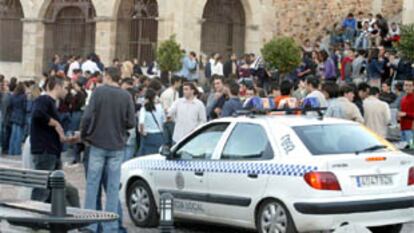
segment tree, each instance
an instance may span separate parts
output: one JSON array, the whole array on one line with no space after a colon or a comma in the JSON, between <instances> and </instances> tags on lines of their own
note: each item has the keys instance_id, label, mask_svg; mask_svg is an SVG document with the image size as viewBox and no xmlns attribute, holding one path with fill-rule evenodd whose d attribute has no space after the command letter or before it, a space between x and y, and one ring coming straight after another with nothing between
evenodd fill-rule
<instances>
[{"instance_id":1,"label":"tree","mask_svg":"<svg viewBox=\"0 0 414 233\"><path fill-rule=\"evenodd\" d=\"M175 39L175 35L172 35L169 39L162 42L159 46L157 50L157 61L161 71L166 72L175 72L180 70L182 66L181 61L182 58L184 54L182 52L180 46L176 41Z\"/></svg>"},{"instance_id":2,"label":"tree","mask_svg":"<svg viewBox=\"0 0 414 233\"><path fill-rule=\"evenodd\" d=\"M401 25L400 30L401 28L401 37L400 41L397 45L397 50L401 53L403 57L411 62L414 62L414 24L409 24L411 25Z\"/></svg>"},{"instance_id":3,"label":"tree","mask_svg":"<svg viewBox=\"0 0 414 233\"><path fill-rule=\"evenodd\" d=\"M298 67L301 62L301 49L294 40L293 38L289 37L279 37L273 39L265 44L261 50L262 55L264 60L267 65L267 67L273 70L276 69L283 75L288 73Z\"/></svg>"}]
</instances>

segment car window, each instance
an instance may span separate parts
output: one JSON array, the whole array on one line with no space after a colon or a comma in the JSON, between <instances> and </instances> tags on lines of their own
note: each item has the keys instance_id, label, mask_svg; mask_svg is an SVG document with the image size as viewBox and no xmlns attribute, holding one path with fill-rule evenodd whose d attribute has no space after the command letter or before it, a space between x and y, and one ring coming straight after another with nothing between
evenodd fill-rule
<instances>
[{"instance_id":1,"label":"car window","mask_svg":"<svg viewBox=\"0 0 414 233\"><path fill-rule=\"evenodd\" d=\"M188 160L193 159L211 159L211 158L216 147L225 130L228 128L229 123L220 123L212 125L205 127L199 131L192 137L185 141L183 145L175 152L175 158L178 159Z\"/></svg>"},{"instance_id":2,"label":"car window","mask_svg":"<svg viewBox=\"0 0 414 233\"><path fill-rule=\"evenodd\" d=\"M270 144L266 133L263 127L259 125L255 124L243 123L239 123L234 129L224 147L221 159L226 160L240 160L269 159L273 158L273 151Z\"/></svg>"},{"instance_id":3,"label":"car window","mask_svg":"<svg viewBox=\"0 0 414 233\"><path fill-rule=\"evenodd\" d=\"M293 129L310 152L314 155L343 154L353 153L375 146L384 145L383 141L368 130L357 124L336 124L334 125L314 125L293 127Z\"/></svg>"}]
</instances>

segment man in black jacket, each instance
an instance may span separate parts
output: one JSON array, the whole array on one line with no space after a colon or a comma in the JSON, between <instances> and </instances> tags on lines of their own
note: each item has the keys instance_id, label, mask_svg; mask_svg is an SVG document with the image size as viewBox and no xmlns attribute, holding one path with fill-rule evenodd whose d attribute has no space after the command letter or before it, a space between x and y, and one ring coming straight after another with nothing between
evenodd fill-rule
<instances>
[{"instance_id":1,"label":"man in black jacket","mask_svg":"<svg viewBox=\"0 0 414 233\"><path fill-rule=\"evenodd\" d=\"M232 54L229 60L224 64L223 71L224 76L228 78L229 77L232 75L237 75L238 77L238 71L237 56L236 54Z\"/></svg>"},{"instance_id":2,"label":"man in black jacket","mask_svg":"<svg viewBox=\"0 0 414 233\"><path fill-rule=\"evenodd\" d=\"M60 158L62 150L62 143L68 141L64 134L64 131L60 122L56 102L60 99L64 99L67 93L64 80L58 77L49 77L46 82L47 94L39 97L33 102L32 119L30 134L31 153L33 157L34 167L37 170L47 170L52 171L61 168L61 162ZM32 196L32 200L46 202L49 198L49 191L45 189L33 189Z\"/></svg>"}]
</instances>

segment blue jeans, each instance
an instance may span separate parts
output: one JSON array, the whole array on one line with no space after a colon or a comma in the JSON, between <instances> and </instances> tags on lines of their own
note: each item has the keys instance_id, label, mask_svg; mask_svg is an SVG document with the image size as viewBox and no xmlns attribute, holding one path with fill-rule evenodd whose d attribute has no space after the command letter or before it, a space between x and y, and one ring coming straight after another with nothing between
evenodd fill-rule
<instances>
[{"instance_id":1,"label":"blue jeans","mask_svg":"<svg viewBox=\"0 0 414 233\"><path fill-rule=\"evenodd\" d=\"M124 151L124 161L127 161L134 157L135 157L136 145L137 144L132 144L134 145L126 145Z\"/></svg>"},{"instance_id":2,"label":"blue jeans","mask_svg":"<svg viewBox=\"0 0 414 233\"><path fill-rule=\"evenodd\" d=\"M160 148L164 143L164 137L163 133L149 133L145 136L141 135L141 139L139 151L138 155L141 156L147 155L154 154L158 153Z\"/></svg>"},{"instance_id":3,"label":"blue jeans","mask_svg":"<svg viewBox=\"0 0 414 233\"><path fill-rule=\"evenodd\" d=\"M13 123L12 126L12 131L9 144L9 155L21 155L22 153L22 145L24 130L25 129L21 126Z\"/></svg>"},{"instance_id":4,"label":"blue jeans","mask_svg":"<svg viewBox=\"0 0 414 233\"><path fill-rule=\"evenodd\" d=\"M73 112L72 111L70 120L69 129L71 131L78 131L80 127L80 124L82 116L83 113L80 111L76 112Z\"/></svg>"},{"instance_id":5,"label":"blue jeans","mask_svg":"<svg viewBox=\"0 0 414 233\"><path fill-rule=\"evenodd\" d=\"M345 30L345 40L349 41L350 43L351 41L351 45L353 43L356 31L357 30L347 27Z\"/></svg>"},{"instance_id":6,"label":"blue jeans","mask_svg":"<svg viewBox=\"0 0 414 233\"><path fill-rule=\"evenodd\" d=\"M362 49L365 50L369 48L369 38L365 36L362 35L360 36L356 39L355 46L355 48L358 50Z\"/></svg>"},{"instance_id":7,"label":"blue jeans","mask_svg":"<svg viewBox=\"0 0 414 233\"><path fill-rule=\"evenodd\" d=\"M97 202L99 190L101 185L101 181L104 181L106 196L106 202L105 211L116 213L119 211L119 192L121 171L121 167L123 160L123 150L114 151L102 149L97 147L91 146L89 156L87 177L87 181L85 205L86 209L97 210ZM118 221L107 222L102 224L103 229L103 233L109 233L118 232L119 228L119 225ZM98 232L98 227L97 223L87 227L94 232ZM107 179L103 179L104 176Z\"/></svg>"},{"instance_id":8,"label":"blue jeans","mask_svg":"<svg viewBox=\"0 0 414 233\"><path fill-rule=\"evenodd\" d=\"M405 131L401 131L401 141L407 142L410 145L413 139L413 131L411 130L403 130Z\"/></svg>"},{"instance_id":9,"label":"blue jeans","mask_svg":"<svg viewBox=\"0 0 414 233\"><path fill-rule=\"evenodd\" d=\"M118 218L119 229L117 233L127 233L127 231L125 227L123 227L123 223L122 222L123 216L122 207L120 201L118 203L118 210L119 220ZM85 149L83 163L85 171L85 173L86 175L88 171L89 155L90 151L90 147L88 145ZM102 210L102 203L101 199L102 193L102 186L100 186L99 190L97 194L97 201L96 206L97 204L97 210ZM106 181L107 179L104 175L102 178L101 185L103 185L104 187L105 190L106 188ZM102 228L101 225L98 229L97 233L101 233L102 232Z\"/></svg>"},{"instance_id":10,"label":"blue jeans","mask_svg":"<svg viewBox=\"0 0 414 233\"><path fill-rule=\"evenodd\" d=\"M79 112L72 112L71 115L69 127L69 131L70 131L74 132L79 131L81 119L83 114L80 110ZM80 146L79 144L75 144L68 147L72 148L72 155L74 159L74 163L75 162L79 163L81 160L81 151Z\"/></svg>"},{"instance_id":11,"label":"blue jeans","mask_svg":"<svg viewBox=\"0 0 414 233\"><path fill-rule=\"evenodd\" d=\"M59 113L59 117L61 122L62 127L66 133L69 129L71 120L70 115L70 113L66 112L62 112L64 113Z\"/></svg>"},{"instance_id":12,"label":"blue jeans","mask_svg":"<svg viewBox=\"0 0 414 233\"><path fill-rule=\"evenodd\" d=\"M4 153L8 153L8 152L10 145L10 139L12 128L12 127L11 123L8 123L4 121L4 117L3 119L2 137L2 148Z\"/></svg>"},{"instance_id":13,"label":"blue jeans","mask_svg":"<svg viewBox=\"0 0 414 233\"><path fill-rule=\"evenodd\" d=\"M166 145L170 147L172 147L173 143L172 139L175 126L175 123L173 122L165 122L163 126L163 132L165 144Z\"/></svg>"},{"instance_id":14,"label":"blue jeans","mask_svg":"<svg viewBox=\"0 0 414 233\"><path fill-rule=\"evenodd\" d=\"M27 116L26 117L26 124L24 130L24 139L28 137L30 134L31 122L31 118L33 118L29 115Z\"/></svg>"}]
</instances>

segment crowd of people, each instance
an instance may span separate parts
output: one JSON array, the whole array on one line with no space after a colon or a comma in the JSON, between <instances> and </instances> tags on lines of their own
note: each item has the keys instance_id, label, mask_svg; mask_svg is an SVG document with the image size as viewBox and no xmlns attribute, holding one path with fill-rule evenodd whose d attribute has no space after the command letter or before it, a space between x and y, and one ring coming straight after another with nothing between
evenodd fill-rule
<instances>
[{"instance_id":1,"label":"crowd of people","mask_svg":"<svg viewBox=\"0 0 414 233\"><path fill-rule=\"evenodd\" d=\"M225 59L221 54L212 54L205 59L198 57L195 52L184 53L181 70L165 78L161 78L161 73L156 62L141 65L137 59L121 62L115 58L112 64L105 66L95 53L84 58L80 56L54 57L44 77L37 81L19 82L16 78L6 79L0 74L1 100L1 139L2 153L10 155L21 155L23 142L29 147L34 169L51 170L62 168L60 154L65 151L73 158L72 164L83 163L85 168L86 188L85 209L101 209L101 192L106 191L106 205L104 210L121 213L118 194L121 164L134 157L157 153L161 146L172 146L204 122L219 118L232 116L242 109L256 111L278 109L286 110L304 107L326 107L325 116L346 119L364 124L382 137L389 138L391 127L400 128L401 147L413 147L414 93L414 78L412 64L401 57L393 48L400 38L399 26L394 23L389 24L382 15L376 15L359 13L357 17L350 13L341 24L336 24L327 36L318 38L313 42L305 40L302 47L302 62L297 68L286 74L280 74L266 69L265 62L260 56L249 54L239 57L234 54ZM121 221L102 225L105 232L125 232ZM35 189L32 194L32 200L49 201L48 191ZM71 205L80 206L75 187L69 186ZM88 228L90 232L98 232L95 225Z\"/></svg>"}]
</instances>

